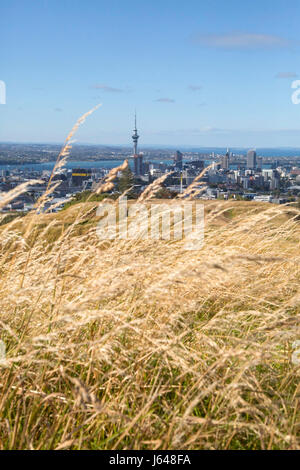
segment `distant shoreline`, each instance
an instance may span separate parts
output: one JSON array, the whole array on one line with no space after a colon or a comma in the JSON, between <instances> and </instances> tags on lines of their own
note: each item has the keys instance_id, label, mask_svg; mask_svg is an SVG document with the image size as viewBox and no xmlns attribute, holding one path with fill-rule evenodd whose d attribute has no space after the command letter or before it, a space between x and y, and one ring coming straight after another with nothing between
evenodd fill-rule
<instances>
[{"instance_id":1,"label":"distant shoreline","mask_svg":"<svg viewBox=\"0 0 300 470\"><path fill-rule=\"evenodd\" d=\"M8 165L15 166L27 164L29 165L42 164L51 164L56 162L56 158L52 160L42 161L36 160L32 161L24 160L26 161L12 160L0 160L0 165ZM69 162L79 162L77 161L86 162L90 162L111 161L122 161L125 159L132 159L132 157L117 157L115 158L103 158L95 160L89 159L76 160L74 159L68 159Z\"/></svg>"}]
</instances>

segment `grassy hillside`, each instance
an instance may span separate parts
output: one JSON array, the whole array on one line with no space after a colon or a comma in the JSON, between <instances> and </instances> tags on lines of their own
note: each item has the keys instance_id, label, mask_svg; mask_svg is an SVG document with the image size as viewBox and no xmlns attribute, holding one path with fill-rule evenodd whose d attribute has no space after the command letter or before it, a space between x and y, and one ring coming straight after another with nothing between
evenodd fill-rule
<instances>
[{"instance_id":1,"label":"grassy hillside","mask_svg":"<svg viewBox=\"0 0 300 470\"><path fill-rule=\"evenodd\" d=\"M299 247L300 213L298 208L251 202L226 201L206 201L205 206L205 245L201 250L185 251L183 241L145 240L102 241L96 235L96 202L77 204L57 214L29 215L0 226L0 297L1 301L0 338L6 345L6 359L1 360L0 399L0 449L300 449L299 382L300 367L291 361L292 343L300 338Z\"/></svg>"}]
</instances>

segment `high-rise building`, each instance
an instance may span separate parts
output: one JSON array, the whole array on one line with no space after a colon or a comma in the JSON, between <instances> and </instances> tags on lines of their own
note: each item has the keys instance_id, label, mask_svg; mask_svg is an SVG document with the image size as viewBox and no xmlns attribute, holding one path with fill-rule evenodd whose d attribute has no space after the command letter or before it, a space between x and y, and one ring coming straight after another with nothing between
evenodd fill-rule
<instances>
[{"instance_id":1,"label":"high-rise building","mask_svg":"<svg viewBox=\"0 0 300 470\"><path fill-rule=\"evenodd\" d=\"M275 170L274 169L273 174L270 183L270 190L276 190L280 188L280 177L279 173Z\"/></svg>"},{"instance_id":2,"label":"high-rise building","mask_svg":"<svg viewBox=\"0 0 300 470\"><path fill-rule=\"evenodd\" d=\"M181 152L180 151L176 151L175 155L174 156L174 164L176 168L181 169L182 169L182 158L183 156Z\"/></svg>"},{"instance_id":3,"label":"high-rise building","mask_svg":"<svg viewBox=\"0 0 300 470\"><path fill-rule=\"evenodd\" d=\"M249 179L248 177L244 177L242 181L243 183L243 187L244 189L248 189L249 187Z\"/></svg>"},{"instance_id":4,"label":"high-rise building","mask_svg":"<svg viewBox=\"0 0 300 470\"><path fill-rule=\"evenodd\" d=\"M256 151L254 150L249 150L247 153L247 169L255 169L256 167Z\"/></svg>"},{"instance_id":5,"label":"high-rise building","mask_svg":"<svg viewBox=\"0 0 300 470\"><path fill-rule=\"evenodd\" d=\"M138 176L143 175L144 173L143 168L144 170L143 161L143 154L141 153L139 154L134 156L134 173Z\"/></svg>"},{"instance_id":6,"label":"high-rise building","mask_svg":"<svg viewBox=\"0 0 300 470\"><path fill-rule=\"evenodd\" d=\"M227 149L227 151L225 155L225 156L222 157L221 162L221 168L225 170L228 170L229 168L229 149Z\"/></svg>"},{"instance_id":7,"label":"high-rise building","mask_svg":"<svg viewBox=\"0 0 300 470\"><path fill-rule=\"evenodd\" d=\"M263 166L263 159L262 157L258 157L257 160L257 168L261 170L262 170Z\"/></svg>"}]
</instances>

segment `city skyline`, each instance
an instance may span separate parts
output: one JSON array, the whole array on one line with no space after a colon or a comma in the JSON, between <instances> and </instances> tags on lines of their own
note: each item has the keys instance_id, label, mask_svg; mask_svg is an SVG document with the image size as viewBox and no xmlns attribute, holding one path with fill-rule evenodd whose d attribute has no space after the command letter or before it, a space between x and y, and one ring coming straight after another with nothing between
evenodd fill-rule
<instances>
[{"instance_id":1,"label":"city skyline","mask_svg":"<svg viewBox=\"0 0 300 470\"><path fill-rule=\"evenodd\" d=\"M251 10L236 0L227 2L211 1L209 5L190 0L188 9L170 0L146 4L136 1L89 2L45 0L37 4L27 1L14 0L0 7L0 38L2 42L0 79L7 84L7 103L0 106L0 142L61 142L79 115L101 101L103 105L78 134L78 142L107 145L123 145L128 144L133 112L136 107L139 118L139 128L143 135L141 147L154 146L241 147L245 148L266 147L300 147L300 107L292 103L292 82L298 78L297 60L300 48L297 18L300 6L296 1L253 1ZM135 27L142 16L143 20L140 30Z\"/></svg>"}]
</instances>

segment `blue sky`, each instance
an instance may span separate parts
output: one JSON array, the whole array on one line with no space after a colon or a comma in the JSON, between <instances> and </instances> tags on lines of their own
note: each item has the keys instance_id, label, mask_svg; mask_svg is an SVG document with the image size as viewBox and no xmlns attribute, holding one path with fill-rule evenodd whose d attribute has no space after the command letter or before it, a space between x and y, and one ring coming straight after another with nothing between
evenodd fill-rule
<instances>
[{"instance_id":1,"label":"blue sky","mask_svg":"<svg viewBox=\"0 0 300 470\"><path fill-rule=\"evenodd\" d=\"M0 80L5 81L7 89L7 105L0 105L0 141L39 142L62 142L77 117L98 103L103 105L86 122L77 135L78 142L106 144L125 144L131 141L134 109L137 109L141 147L148 144L167 145L270 147L281 146L300 147L300 105L294 105L291 100L293 79L300 79L300 1L264 0L241 1L231 0L186 0L109 0L11 0L0 4Z\"/></svg>"}]
</instances>

